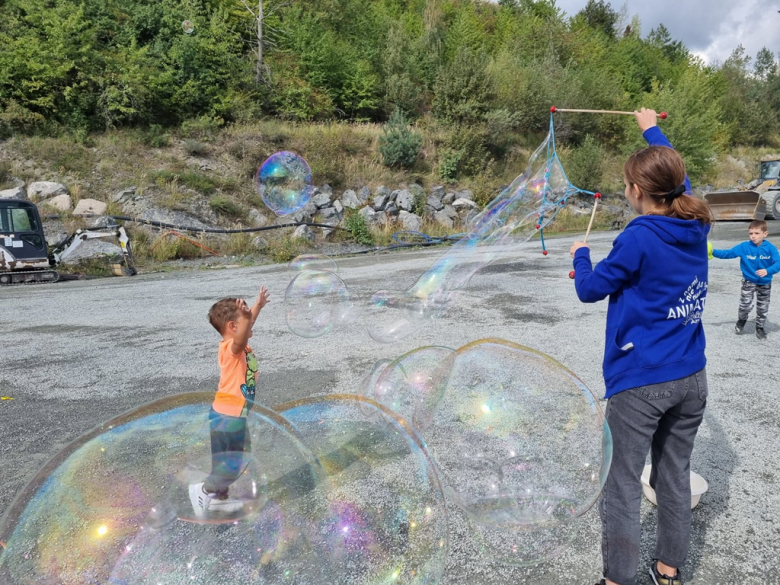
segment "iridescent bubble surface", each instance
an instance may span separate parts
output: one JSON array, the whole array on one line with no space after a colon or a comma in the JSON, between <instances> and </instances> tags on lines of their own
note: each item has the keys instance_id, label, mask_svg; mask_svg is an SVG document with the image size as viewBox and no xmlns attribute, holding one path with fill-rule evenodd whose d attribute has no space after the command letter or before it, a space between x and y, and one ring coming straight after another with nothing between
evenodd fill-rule
<instances>
[{"instance_id":1,"label":"iridescent bubble surface","mask_svg":"<svg viewBox=\"0 0 780 585\"><path fill-rule=\"evenodd\" d=\"M285 293L285 312L286 322L290 331L301 337L310 338L320 337L336 328L342 327L354 322L359 315L359 308L355 299L342 280L332 272L324 270L311 270L305 269L295 276L288 286Z\"/></svg>"},{"instance_id":2,"label":"iridescent bubble surface","mask_svg":"<svg viewBox=\"0 0 780 585\"><path fill-rule=\"evenodd\" d=\"M185 33L190 34L194 31L194 25L191 21L187 20L186 20L182 22L182 28Z\"/></svg>"},{"instance_id":3,"label":"iridescent bubble surface","mask_svg":"<svg viewBox=\"0 0 780 585\"><path fill-rule=\"evenodd\" d=\"M312 270L325 270L337 274L339 273L339 267L335 260L328 256L320 254L307 254L305 255L300 255L290 261L289 266L293 271Z\"/></svg>"},{"instance_id":4,"label":"iridescent bubble surface","mask_svg":"<svg viewBox=\"0 0 780 585\"><path fill-rule=\"evenodd\" d=\"M442 577L448 550L448 520L445 502L435 467L420 439L404 420L375 402L353 395L332 395L324 397L303 400L278 407L279 412L293 424L320 462L329 479L329 490L326 495L329 514L317 520L317 532L323 536L329 558L339 570L328 583L437 583Z\"/></svg>"},{"instance_id":5,"label":"iridescent bubble surface","mask_svg":"<svg viewBox=\"0 0 780 585\"><path fill-rule=\"evenodd\" d=\"M457 351L446 347L430 346L416 349L400 357L385 367L377 377L373 387L373 399L403 417L419 432L423 432L430 424L448 383Z\"/></svg>"},{"instance_id":6,"label":"iridescent bubble surface","mask_svg":"<svg viewBox=\"0 0 780 585\"><path fill-rule=\"evenodd\" d=\"M257 185L259 193L267 207L279 216L285 216L303 207L309 200L314 192L311 183L311 171L307 162L300 156L292 152L282 151L274 154L265 161L257 173Z\"/></svg>"},{"instance_id":7,"label":"iridescent bubble surface","mask_svg":"<svg viewBox=\"0 0 780 585\"><path fill-rule=\"evenodd\" d=\"M208 427L204 427L214 393L195 393L162 399L119 417L75 441L43 468L9 509L0 526L0 541L6 542L0 558L0 582L10 585L98 583L158 583L165 576L165 583L224 582L225 575L250 576L261 570L264 556L269 554L257 538L258 523L279 508L287 514L261 531L263 544L274 543L277 557L303 575L319 575L321 553L308 539L309 518L300 524L291 513L302 506L308 515L315 515L316 501L307 495L327 483L318 464L295 435L293 428L276 413L255 405L246 422L253 442L251 455L264 454L254 467L263 475L254 477L259 497L249 499L246 514L229 518L216 514L201 519L195 515L182 480L202 467L198 462L209 442ZM289 546L294 534L303 533L310 552ZM231 498L242 498L241 477L230 489ZM271 578L252 582L278 582Z\"/></svg>"},{"instance_id":8,"label":"iridescent bubble surface","mask_svg":"<svg viewBox=\"0 0 780 585\"><path fill-rule=\"evenodd\" d=\"M561 547L537 547L538 541L524 534L538 531L539 541L565 542L565 533L557 529L585 513L594 504L604 484L611 460L612 444L608 426L593 395L575 375L548 356L507 341L489 339L475 342L458 349L448 387L438 406L432 423L423 434L441 472L449 499L458 505L473 523L481 541L504 560L511 562L537 562Z\"/></svg>"}]
</instances>

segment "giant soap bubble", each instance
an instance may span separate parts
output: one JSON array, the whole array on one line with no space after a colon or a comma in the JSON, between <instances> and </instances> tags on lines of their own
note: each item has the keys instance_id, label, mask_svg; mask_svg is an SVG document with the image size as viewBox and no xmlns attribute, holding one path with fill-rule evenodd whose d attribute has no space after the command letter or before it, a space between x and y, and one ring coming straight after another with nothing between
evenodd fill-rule
<instances>
[{"instance_id":1,"label":"giant soap bubble","mask_svg":"<svg viewBox=\"0 0 780 585\"><path fill-rule=\"evenodd\" d=\"M478 539L501 560L520 563L537 562L560 551L560 542L566 535L566 525L586 512L594 504L604 484L611 460L611 434L594 396L575 375L548 356L507 341L489 339L474 342L458 350L448 387L437 408L433 422L423 434L442 474L448 497L464 511L473 524Z\"/></svg>"},{"instance_id":2,"label":"giant soap bubble","mask_svg":"<svg viewBox=\"0 0 780 585\"><path fill-rule=\"evenodd\" d=\"M225 582L226 575L247 578L261 570L263 558L274 553L288 569L306 576L321 565L322 551L317 549L308 531L311 516L316 516L317 500L308 496L326 482L319 465L297 437L292 426L274 412L255 404L246 421L253 447L241 476L230 488L230 498L239 499L246 494L242 485L254 483L258 492L246 502L246 515L197 517L190 504L185 480L200 481L211 470L202 458L209 453L207 417L214 393L195 393L162 399L119 417L76 440L47 464L14 502L0 524L0 540L6 543L0 559L0 581L5 585L32 584ZM277 582L272 577L252 582ZM305 523L296 519L305 515Z\"/></svg>"},{"instance_id":3,"label":"giant soap bubble","mask_svg":"<svg viewBox=\"0 0 780 585\"><path fill-rule=\"evenodd\" d=\"M266 205L279 216L285 216L303 207L309 200L314 192L311 183L311 171L307 162L300 156L292 152L282 151L274 154L265 161L257 173L257 186L261 197Z\"/></svg>"},{"instance_id":4,"label":"giant soap bubble","mask_svg":"<svg viewBox=\"0 0 780 585\"><path fill-rule=\"evenodd\" d=\"M437 583L442 576L448 551L448 516L437 473L424 445L415 432L396 414L373 401L351 395L331 395L325 397L302 400L277 407L278 411L294 425L321 463L329 478L329 490L325 495L329 514L318 519L318 533L323 535L323 546L328 552L324 558L333 561L342 572L323 583L403 583L426 584Z\"/></svg>"}]
</instances>

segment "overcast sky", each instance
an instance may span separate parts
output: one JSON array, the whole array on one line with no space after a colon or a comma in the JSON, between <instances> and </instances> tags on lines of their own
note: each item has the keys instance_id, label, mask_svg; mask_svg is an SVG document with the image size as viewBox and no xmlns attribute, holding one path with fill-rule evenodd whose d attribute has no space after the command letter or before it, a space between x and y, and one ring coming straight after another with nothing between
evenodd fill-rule
<instances>
[{"instance_id":1,"label":"overcast sky","mask_svg":"<svg viewBox=\"0 0 780 585\"><path fill-rule=\"evenodd\" d=\"M674 38L682 41L694 53L709 63L725 60L737 46L741 43L753 58L764 45L777 55L780 51L780 1L774 2L767 0L649 0L627 0L629 15L638 15L642 22L642 32L644 36L661 22L667 27ZM571 17L586 5L587 0L557 0L557 5ZM623 0L611 0L612 7L618 10L623 4Z\"/></svg>"}]
</instances>

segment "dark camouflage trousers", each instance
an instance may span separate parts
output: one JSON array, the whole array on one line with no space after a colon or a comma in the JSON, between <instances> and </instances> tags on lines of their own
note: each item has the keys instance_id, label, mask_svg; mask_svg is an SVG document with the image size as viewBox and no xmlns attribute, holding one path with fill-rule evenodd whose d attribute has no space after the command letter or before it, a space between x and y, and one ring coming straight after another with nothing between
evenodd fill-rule
<instances>
[{"instance_id":1,"label":"dark camouflage trousers","mask_svg":"<svg viewBox=\"0 0 780 585\"><path fill-rule=\"evenodd\" d=\"M756 327L763 329L766 321L769 307L771 291L771 284L762 285L743 279L742 286L738 320L746 321L753 308L754 300L754 295L756 299Z\"/></svg>"}]
</instances>

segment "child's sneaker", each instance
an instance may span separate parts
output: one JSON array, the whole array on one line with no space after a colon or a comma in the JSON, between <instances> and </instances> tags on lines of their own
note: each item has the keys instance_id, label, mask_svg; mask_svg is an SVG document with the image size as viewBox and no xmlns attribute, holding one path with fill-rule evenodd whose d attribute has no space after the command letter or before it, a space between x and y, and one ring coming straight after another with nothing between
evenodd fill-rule
<instances>
[{"instance_id":1,"label":"child's sneaker","mask_svg":"<svg viewBox=\"0 0 780 585\"><path fill-rule=\"evenodd\" d=\"M655 585L682 585L681 573L678 568L676 576L670 577L659 573L657 567L657 560L653 559L649 571Z\"/></svg>"},{"instance_id":2,"label":"child's sneaker","mask_svg":"<svg viewBox=\"0 0 780 585\"><path fill-rule=\"evenodd\" d=\"M735 328L735 332L738 334L742 333L746 323L746 320L741 319L737 321Z\"/></svg>"},{"instance_id":3,"label":"child's sneaker","mask_svg":"<svg viewBox=\"0 0 780 585\"><path fill-rule=\"evenodd\" d=\"M766 339L767 336L765 330L762 328L757 327L756 330L756 334L757 338L762 340Z\"/></svg>"},{"instance_id":4,"label":"child's sneaker","mask_svg":"<svg viewBox=\"0 0 780 585\"><path fill-rule=\"evenodd\" d=\"M198 484L191 484L189 487L189 495L196 517L205 517L208 512L219 512L228 514L236 512L243 508L243 502L227 498L221 499L205 491L203 482Z\"/></svg>"}]
</instances>

